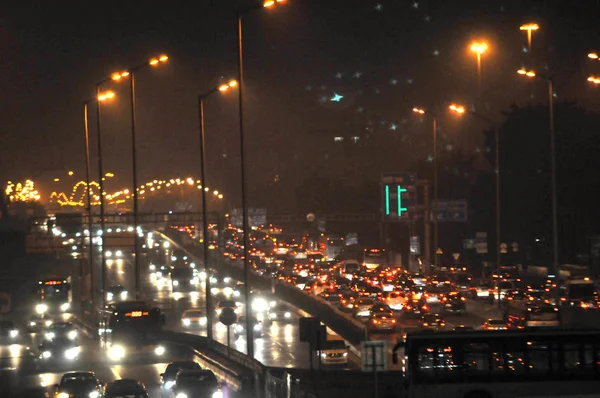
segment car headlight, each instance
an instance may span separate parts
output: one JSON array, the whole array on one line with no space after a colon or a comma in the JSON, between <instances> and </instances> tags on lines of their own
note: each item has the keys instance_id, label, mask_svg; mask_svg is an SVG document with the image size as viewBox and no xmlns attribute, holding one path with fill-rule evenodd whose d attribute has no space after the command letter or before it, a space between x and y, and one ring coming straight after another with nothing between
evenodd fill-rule
<instances>
[{"instance_id":1,"label":"car headlight","mask_svg":"<svg viewBox=\"0 0 600 398\"><path fill-rule=\"evenodd\" d=\"M11 338L16 338L18 336L19 332L18 330L14 329L12 330L10 330L9 334Z\"/></svg>"},{"instance_id":2,"label":"car headlight","mask_svg":"<svg viewBox=\"0 0 600 398\"><path fill-rule=\"evenodd\" d=\"M125 350L123 346L119 345L114 345L109 348L108 353L109 358L113 360L119 360L125 357Z\"/></svg>"},{"instance_id":3,"label":"car headlight","mask_svg":"<svg viewBox=\"0 0 600 398\"><path fill-rule=\"evenodd\" d=\"M165 352L166 351L164 346L157 346L154 350L155 355L160 356L162 356Z\"/></svg>"},{"instance_id":4,"label":"car headlight","mask_svg":"<svg viewBox=\"0 0 600 398\"><path fill-rule=\"evenodd\" d=\"M68 337L70 340L74 340L77 336L78 335L77 331L73 330L72 330L68 332Z\"/></svg>"},{"instance_id":5,"label":"car headlight","mask_svg":"<svg viewBox=\"0 0 600 398\"><path fill-rule=\"evenodd\" d=\"M79 347L72 347L74 348L67 349L64 354L66 359L73 360L77 358L79 354Z\"/></svg>"},{"instance_id":6,"label":"car headlight","mask_svg":"<svg viewBox=\"0 0 600 398\"><path fill-rule=\"evenodd\" d=\"M269 313L268 316L269 319L274 319L276 318L276 314L274 313Z\"/></svg>"},{"instance_id":7,"label":"car headlight","mask_svg":"<svg viewBox=\"0 0 600 398\"><path fill-rule=\"evenodd\" d=\"M29 324L30 327L36 326L36 322L34 321L30 321Z\"/></svg>"},{"instance_id":8,"label":"car headlight","mask_svg":"<svg viewBox=\"0 0 600 398\"><path fill-rule=\"evenodd\" d=\"M51 357L52 355L53 354L49 351L47 350L42 352L42 358L47 359Z\"/></svg>"},{"instance_id":9,"label":"car headlight","mask_svg":"<svg viewBox=\"0 0 600 398\"><path fill-rule=\"evenodd\" d=\"M117 250L115 254L116 254L117 257L121 257L122 256L122 252L121 250Z\"/></svg>"},{"instance_id":10,"label":"car headlight","mask_svg":"<svg viewBox=\"0 0 600 398\"><path fill-rule=\"evenodd\" d=\"M173 280L172 282L173 286L177 286L179 285L179 281L177 280Z\"/></svg>"},{"instance_id":11,"label":"car headlight","mask_svg":"<svg viewBox=\"0 0 600 398\"><path fill-rule=\"evenodd\" d=\"M174 397L177 398L188 398L188 396L184 393L179 393Z\"/></svg>"},{"instance_id":12,"label":"car headlight","mask_svg":"<svg viewBox=\"0 0 600 398\"><path fill-rule=\"evenodd\" d=\"M325 358L326 357L326 353L321 353L321 358Z\"/></svg>"},{"instance_id":13,"label":"car headlight","mask_svg":"<svg viewBox=\"0 0 600 398\"><path fill-rule=\"evenodd\" d=\"M217 283L217 278L213 277L210 278L210 283Z\"/></svg>"},{"instance_id":14,"label":"car headlight","mask_svg":"<svg viewBox=\"0 0 600 398\"><path fill-rule=\"evenodd\" d=\"M113 299L113 294L112 292L108 292L107 295L107 299L108 301L112 301Z\"/></svg>"},{"instance_id":15,"label":"car headlight","mask_svg":"<svg viewBox=\"0 0 600 398\"><path fill-rule=\"evenodd\" d=\"M225 284L229 284L231 282L231 278L229 277L225 277L224 276L223 281Z\"/></svg>"},{"instance_id":16,"label":"car headlight","mask_svg":"<svg viewBox=\"0 0 600 398\"><path fill-rule=\"evenodd\" d=\"M265 299L261 298L255 298L252 304L252 309L256 312L263 312L268 310L268 304Z\"/></svg>"},{"instance_id":17,"label":"car headlight","mask_svg":"<svg viewBox=\"0 0 600 398\"><path fill-rule=\"evenodd\" d=\"M223 398L224 396L222 391L218 390L219 391L215 391L212 395L212 398Z\"/></svg>"},{"instance_id":18,"label":"car headlight","mask_svg":"<svg viewBox=\"0 0 600 398\"><path fill-rule=\"evenodd\" d=\"M286 317L284 318L291 318L291 312L285 312L284 316Z\"/></svg>"},{"instance_id":19,"label":"car headlight","mask_svg":"<svg viewBox=\"0 0 600 398\"><path fill-rule=\"evenodd\" d=\"M93 391L89 393L88 397L91 398L97 398L99 397L99 393L97 391Z\"/></svg>"},{"instance_id":20,"label":"car headlight","mask_svg":"<svg viewBox=\"0 0 600 398\"><path fill-rule=\"evenodd\" d=\"M201 317L199 321L199 323L202 327L203 326L207 325L207 317Z\"/></svg>"},{"instance_id":21,"label":"car headlight","mask_svg":"<svg viewBox=\"0 0 600 398\"><path fill-rule=\"evenodd\" d=\"M169 389L172 388L175 383L175 382L171 380L164 382L164 387L165 389Z\"/></svg>"},{"instance_id":22,"label":"car headlight","mask_svg":"<svg viewBox=\"0 0 600 398\"><path fill-rule=\"evenodd\" d=\"M67 302L62 304L61 303L60 310L63 312L67 311L70 307L70 303Z\"/></svg>"},{"instance_id":23,"label":"car headlight","mask_svg":"<svg viewBox=\"0 0 600 398\"><path fill-rule=\"evenodd\" d=\"M122 291L120 294L121 301L122 300L126 300L128 296L128 292L126 291Z\"/></svg>"},{"instance_id":24,"label":"car headlight","mask_svg":"<svg viewBox=\"0 0 600 398\"><path fill-rule=\"evenodd\" d=\"M39 304L37 305L36 305L35 309L38 314L42 314L46 312L48 310L48 306L45 304Z\"/></svg>"},{"instance_id":25,"label":"car headlight","mask_svg":"<svg viewBox=\"0 0 600 398\"><path fill-rule=\"evenodd\" d=\"M253 330L257 332L261 331L262 330L262 326L260 324L256 324L255 326L254 324Z\"/></svg>"},{"instance_id":26,"label":"car headlight","mask_svg":"<svg viewBox=\"0 0 600 398\"><path fill-rule=\"evenodd\" d=\"M55 338L55 334L53 332L49 332L45 334L45 337L47 340L51 340Z\"/></svg>"},{"instance_id":27,"label":"car headlight","mask_svg":"<svg viewBox=\"0 0 600 398\"><path fill-rule=\"evenodd\" d=\"M108 257L112 257L112 253L113 255L112 251L109 250L105 252L105 255Z\"/></svg>"},{"instance_id":28,"label":"car headlight","mask_svg":"<svg viewBox=\"0 0 600 398\"><path fill-rule=\"evenodd\" d=\"M347 357L348 355L348 354L346 351L344 354L343 352L343 357Z\"/></svg>"},{"instance_id":29,"label":"car headlight","mask_svg":"<svg viewBox=\"0 0 600 398\"><path fill-rule=\"evenodd\" d=\"M239 290L235 290L233 293L233 296L236 297L240 297L241 293Z\"/></svg>"},{"instance_id":30,"label":"car headlight","mask_svg":"<svg viewBox=\"0 0 600 398\"><path fill-rule=\"evenodd\" d=\"M57 396L57 398L69 398L69 394L67 393L59 393Z\"/></svg>"},{"instance_id":31,"label":"car headlight","mask_svg":"<svg viewBox=\"0 0 600 398\"><path fill-rule=\"evenodd\" d=\"M238 325L235 326L235 331L240 332L241 332L245 329L244 328L243 326L238 324Z\"/></svg>"},{"instance_id":32,"label":"car headlight","mask_svg":"<svg viewBox=\"0 0 600 398\"><path fill-rule=\"evenodd\" d=\"M186 318L182 320L183 325L186 326L190 326L191 324L191 320L188 318Z\"/></svg>"},{"instance_id":33,"label":"car headlight","mask_svg":"<svg viewBox=\"0 0 600 398\"><path fill-rule=\"evenodd\" d=\"M53 322L51 321L53 320L49 320L45 321L45 326L47 327L51 326Z\"/></svg>"}]
</instances>

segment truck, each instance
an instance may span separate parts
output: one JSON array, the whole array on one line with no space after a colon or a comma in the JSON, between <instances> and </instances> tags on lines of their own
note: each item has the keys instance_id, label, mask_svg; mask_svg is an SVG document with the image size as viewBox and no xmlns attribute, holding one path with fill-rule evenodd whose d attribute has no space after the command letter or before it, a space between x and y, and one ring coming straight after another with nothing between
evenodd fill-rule
<instances>
[{"instance_id":1,"label":"truck","mask_svg":"<svg viewBox=\"0 0 600 398\"><path fill-rule=\"evenodd\" d=\"M563 305L578 307L586 309L600 308L599 297L594 282L589 277L585 277L582 279L574 279L566 281L566 296L562 302Z\"/></svg>"}]
</instances>

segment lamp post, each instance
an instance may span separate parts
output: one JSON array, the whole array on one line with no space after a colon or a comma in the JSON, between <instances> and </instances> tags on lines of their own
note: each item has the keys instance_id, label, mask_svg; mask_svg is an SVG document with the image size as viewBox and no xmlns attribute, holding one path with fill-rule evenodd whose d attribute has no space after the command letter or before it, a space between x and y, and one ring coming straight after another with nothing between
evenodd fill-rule
<instances>
[{"instance_id":1,"label":"lamp post","mask_svg":"<svg viewBox=\"0 0 600 398\"><path fill-rule=\"evenodd\" d=\"M553 267L555 275L559 275L560 262L559 264L558 234L557 183L555 139L554 103L553 96L554 96L553 87L553 77L539 74L532 70L520 69L516 72L520 75L530 78L537 78L542 79L547 82L548 86L549 123L550 127L551 176L552 213L553 239Z\"/></svg>"},{"instance_id":2,"label":"lamp post","mask_svg":"<svg viewBox=\"0 0 600 398\"><path fill-rule=\"evenodd\" d=\"M500 187L500 153L499 132L493 121L485 116L472 110L468 110L463 106L455 104L451 104L449 107L450 111L460 115L467 113L475 117L488 123L494 134L495 146L495 204L496 208L495 214L496 240L495 238L496 252L496 258L497 266L500 267L501 263L500 238L501 226L500 216L501 212Z\"/></svg>"},{"instance_id":3,"label":"lamp post","mask_svg":"<svg viewBox=\"0 0 600 398\"><path fill-rule=\"evenodd\" d=\"M248 8L237 13L237 33L238 55L238 73L239 91L238 95L239 109L240 156L241 170L241 189L242 211L244 238L244 247L243 251L244 261L244 294L246 299L245 314L248 324L252 318L249 276L251 269L248 256L248 251L250 242L249 235L249 231L246 180L245 159L243 97L244 81L243 54L243 16L254 10L262 8L270 8L280 3L284 3L287 0L266 0L262 5ZM253 333L253 329L250 327L246 327L247 349L247 355L254 358Z\"/></svg>"},{"instance_id":4,"label":"lamp post","mask_svg":"<svg viewBox=\"0 0 600 398\"><path fill-rule=\"evenodd\" d=\"M205 133L204 112L204 100L212 94L218 91L224 92L238 85L235 80L231 80L229 83L220 85L198 96L198 104L200 128L200 135L199 139L200 145L200 157L201 169L200 178L202 186L201 192L202 198L203 239L203 255L204 267L206 275L205 290L206 311L207 319L207 338L212 340L213 336L212 329L213 322L212 301L211 285L209 272L208 257L209 248L208 239L207 197L206 193L207 189L206 178Z\"/></svg>"},{"instance_id":5,"label":"lamp post","mask_svg":"<svg viewBox=\"0 0 600 398\"><path fill-rule=\"evenodd\" d=\"M111 75L111 79L115 81L119 81L123 78L129 77L130 83L130 97L131 119L131 132L132 154L132 171L133 175L132 184L133 214L134 227L134 256L135 284L136 298L141 299L140 282L140 275L138 227L138 196L137 192L138 188L137 177L136 122L136 109L135 86L135 73L141 69L150 66L155 67L168 61L168 55L160 55L144 63L121 72L116 72Z\"/></svg>"},{"instance_id":6,"label":"lamp post","mask_svg":"<svg viewBox=\"0 0 600 398\"><path fill-rule=\"evenodd\" d=\"M531 53L532 49L532 32L535 31L539 30L539 25L536 23L531 22L531 23L524 24L520 26L520 30L522 31L526 31L527 32L528 52Z\"/></svg>"},{"instance_id":7,"label":"lamp post","mask_svg":"<svg viewBox=\"0 0 600 398\"><path fill-rule=\"evenodd\" d=\"M93 282L93 231L93 224L91 183L90 148L89 139L89 114L88 109L91 102L95 101L97 109L97 129L98 139L100 136L100 127L99 110L101 102L114 98L115 94L111 91L101 93L97 91L96 98L90 99L84 102L85 143L86 178L87 194L87 209L89 220L88 226L89 230L89 258L90 268ZM103 308L105 305L105 285L106 279L104 263L104 259L102 259L101 266L101 281L103 300L102 298ZM102 171L100 171L100 191L101 205L103 192L102 187ZM99 140L99 145L98 149L99 155L99 165L101 170L101 149ZM94 309L94 287L92 283L92 306ZM101 223L103 219L101 206Z\"/></svg>"},{"instance_id":8,"label":"lamp post","mask_svg":"<svg viewBox=\"0 0 600 398\"><path fill-rule=\"evenodd\" d=\"M433 167L434 183L433 181L434 189L434 206L433 204L434 226L434 265L438 267L438 257L437 252L439 243L438 234L438 161L437 138L437 115L420 108L413 108L413 112L422 115L427 115L432 118L433 126ZM431 256L431 253L427 254Z\"/></svg>"},{"instance_id":9,"label":"lamp post","mask_svg":"<svg viewBox=\"0 0 600 398\"><path fill-rule=\"evenodd\" d=\"M488 47L487 42L473 42L470 47L471 51L475 52L477 61L477 73L478 95L479 99L481 102L482 90L482 69L481 56L487 51Z\"/></svg>"}]
</instances>

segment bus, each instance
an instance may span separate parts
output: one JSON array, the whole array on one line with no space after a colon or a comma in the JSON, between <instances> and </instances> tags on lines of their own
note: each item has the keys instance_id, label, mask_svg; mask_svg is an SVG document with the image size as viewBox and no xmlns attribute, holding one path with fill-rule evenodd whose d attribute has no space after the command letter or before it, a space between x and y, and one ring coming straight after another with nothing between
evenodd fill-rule
<instances>
[{"instance_id":1,"label":"bus","mask_svg":"<svg viewBox=\"0 0 600 398\"><path fill-rule=\"evenodd\" d=\"M473 398L554 397L597 397L600 389L600 330L578 331L555 330L519 331L478 331L423 333L409 334L393 348L393 363L398 363L397 350L404 348L403 370L407 397Z\"/></svg>"},{"instance_id":2,"label":"bus","mask_svg":"<svg viewBox=\"0 0 600 398\"><path fill-rule=\"evenodd\" d=\"M101 345L110 360L118 361L136 354L150 354L161 358L165 353L165 347L159 343L157 334L165 323L165 319L158 308L151 308L143 301L124 301L108 305L104 310L100 311L98 330Z\"/></svg>"},{"instance_id":3,"label":"bus","mask_svg":"<svg viewBox=\"0 0 600 398\"><path fill-rule=\"evenodd\" d=\"M71 308L71 303L72 299L71 294L71 288L70 277L65 278L55 278L39 280L35 291L36 295L36 301L35 312L41 315L44 314L52 314L68 312Z\"/></svg>"},{"instance_id":4,"label":"bus","mask_svg":"<svg viewBox=\"0 0 600 398\"><path fill-rule=\"evenodd\" d=\"M387 261L387 254L384 249L370 248L372 249L364 249L363 262L364 267L366 268L367 272L370 272L381 266L386 266L388 262Z\"/></svg>"},{"instance_id":5,"label":"bus","mask_svg":"<svg viewBox=\"0 0 600 398\"><path fill-rule=\"evenodd\" d=\"M344 242L344 238L340 237L341 236L331 234L327 235L322 234L319 240L319 247L320 251L324 256L326 261L331 261L335 260L345 246Z\"/></svg>"},{"instance_id":6,"label":"bus","mask_svg":"<svg viewBox=\"0 0 600 398\"><path fill-rule=\"evenodd\" d=\"M540 303L516 303L510 302L505 313L505 318L510 328L516 329L545 328L557 328L561 326L561 322L559 308L550 304Z\"/></svg>"},{"instance_id":7,"label":"bus","mask_svg":"<svg viewBox=\"0 0 600 398\"><path fill-rule=\"evenodd\" d=\"M598 308L600 304L597 291L593 281L588 277L581 279L568 280L566 283L566 297L564 301L562 301L563 305L575 306L586 309L591 309Z\"/></svg>"}]
</instances>

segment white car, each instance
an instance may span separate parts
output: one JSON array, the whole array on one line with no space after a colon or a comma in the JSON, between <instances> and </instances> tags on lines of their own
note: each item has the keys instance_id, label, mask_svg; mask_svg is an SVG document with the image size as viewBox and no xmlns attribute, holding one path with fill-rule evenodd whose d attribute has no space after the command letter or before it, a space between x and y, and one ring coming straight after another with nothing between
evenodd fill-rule
<instances>
[{"instance_id":1,"label":"white car","mask_svg":"<svg viewBox=\"0 0 600 398\"><path fill-rule=\"evenodd\" d=\"M384 292L383 296L385 303L389 305L389 307L395 311L401 311L403 307L407 300L407 295L403 292L394 291L390 292Z\"/></svg>"}]
</instances>

